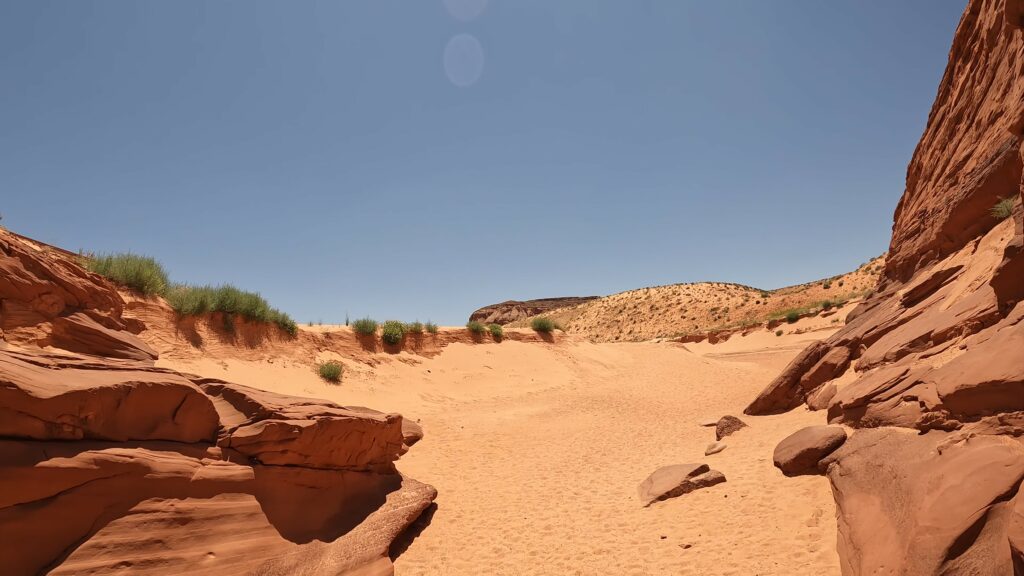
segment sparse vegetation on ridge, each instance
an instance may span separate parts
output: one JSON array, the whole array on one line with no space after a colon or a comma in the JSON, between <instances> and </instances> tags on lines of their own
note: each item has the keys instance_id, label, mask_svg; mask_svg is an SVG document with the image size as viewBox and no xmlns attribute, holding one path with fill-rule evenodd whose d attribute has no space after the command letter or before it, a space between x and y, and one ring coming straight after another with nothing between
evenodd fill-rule
<instances>
[{"instance_id":1,"label":"sparse vegetation on ridge","mask_svg":"<svg viewBox=\"0 0 1024 576\"><path fill-rule=\"evenodd\" d=\"M318 373L320 377L329 382L336 383L340 382L343 372L343 365L336 361L329 361L318 364Z\"/></svg>"},{"instance_id":2,"label":"sparse vegetation on ridge","mask_svg":"<svg viewBox=\"0 0 1024 576\"><path fill-rule=\"evenodd\" d=\"M239 316L248 321L273 323L293 336L297 333L297 325L288 315L274 308L258 293L241 290L231 285L211 286L193 286L177 284L171 287L165 294L166 301L176 313L182 316L198 315L206 313L217 312L225 314L225 329L233 329L232 317Z\"/></svg>"},{"instance_id":3,"label":"sparse vegetation on ridge","mask_svg":"<svg viewBox=\"0 0 1024 576\"><path fill-rule=\"evenodd\" d=\"M483 334L486 330L485 325L478 321L470 321L466 324L466 328L473 334L476 335Z\"/></svg>"},{"instance_id":4,"label":"sparse vegetation on ridge","mask_svg":"<svg viewBox=\"0 0 1024 576\"><path fill-rule=\"evenodd\" d=\"M537 332L546 333L553 332L556 327L555 321L547 317L536 317L531 322L531 328Z\"/></svg>"},{"instance_id":5,"label":"sparse vegetation on ridge","mask_svg":"<svg viewBox=\"0 0 1024 576\"><path fill-rule=\"evenodd\" d=\"M400 344L405 334L405 324L402 322L394 320L388 320L383 323L381 331L383 342L390 345Z\"/></svg>"},{"instance_id":6,"label":"sparse vegetation on ridge","mask_svg":"<svg viewBox=\"0 0 1024 576\"><path fill-rule=\"evenodd\" d=\"M274 323L292 336L297 335L298 326L290 316L273 307L258 293L241 290L231 285L211 286L193 286L182 284L171 284L163 266L153 258L129 253L85 257L84 264L86 268L138 293L149 296L163 296L176 313L182 316L198 315L213 312L225 313L225 329L234 330L233 317L237 315L249 321Z\"/></svg>"},{"instance_id":7,"label":"sparse vegetation on ridge","mask_svg":"<svg viewBox=\"0 0 1024 576\"><path fill-rule=\"evenodd\" d=\"M378 322L371 318L366 317L354 320L351 325L354 332L363 335L375 335L378 327Z\"/></svg>"},{"instance_id":8,"label":"sparse vegetation on ridge","mask_svg":"<svg viewBox=\"0 0 1024 576\"><path fill-rule=\"evenodd\" d=\"M144 256L131 253L116 253L96 256L85 259L84 264L87 269L145 296L164 295L169 286L168 276L162 265L152 257Z\"/></svg>"},{"instance_id":9,"label":"sparse vegetation on ridge","mask_svg":"<svg viewBox=\"0 0 1024 576\"><path fill-rule=\"evenodd\" d=\"M418 321L414 321L405 325L406 332L413 334L422 334L424 331L424 324Z\"/></svg>"},{"instance_id":10,"label":"sparse vegetation on ridge","mask_svg":"<svg viewBox=\"0 0 1024 576\"><path fill-rule=\"evenodd\" d=\"M429 321L425 323L425 329L428 333L436 335L439 331L438 325Z\"/></svg>"},{"instance_id":11,"label":"sparse vegetation on ridge","mask_svg":"<svg viewBox=\"0 0 1024 576\"><path fill-rule=\"evenodd\" d=\"M503 327L500 325L495 323L489 325L488 329L491 335L495 340L500 341L503 337Z\"/></svg>"}]
</instances>

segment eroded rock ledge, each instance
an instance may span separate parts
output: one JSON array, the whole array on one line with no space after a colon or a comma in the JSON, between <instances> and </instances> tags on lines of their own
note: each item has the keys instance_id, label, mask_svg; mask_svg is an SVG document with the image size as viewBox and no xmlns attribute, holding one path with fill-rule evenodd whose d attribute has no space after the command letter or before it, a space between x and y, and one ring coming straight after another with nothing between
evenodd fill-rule
<instances>
[{"instance_id":1,"label":"eroded rock ledge","mask_svg":"<svg viewBox=\"0 0 1024 576\"><path fill-rule=\"evenodd\" d=\"M403 426L403 416L312 399L291 397L154 367L155 352L131 332L143 330L141 323L123 318L124 302L112 285L79 267L73 255L0 231L0 486L0 556L5 574L246 574L391 574L390 545L437 497L434 488L398 474L394 463L423 433L415 426Z\"/></svg>"}]
</instances>

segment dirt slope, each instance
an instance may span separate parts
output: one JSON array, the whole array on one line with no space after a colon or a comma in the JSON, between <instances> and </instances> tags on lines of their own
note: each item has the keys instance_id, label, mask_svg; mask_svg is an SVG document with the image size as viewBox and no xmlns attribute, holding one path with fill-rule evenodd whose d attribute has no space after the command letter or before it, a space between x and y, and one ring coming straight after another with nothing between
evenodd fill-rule
<instances>
[{"instance_id":1,"label":"dirt slope","mask_svg":"<svg viewBox=\"0 0 1024 576\"><path fill-rule=\"evenodd\" d=\"M783 317L790 311L801 313L820 307L823 301L838 303L861 297L875 288L885 257L881 256L866 263L853 272L814 282L768 291L735 284L708 282L643 288L620 293L541 314L557 321L566 332L597 342L640 341L665 337L678 337L765 324L770 320ZM513 327L529 327L530 318L509 324Z\"/></svg>"}]
</instances>

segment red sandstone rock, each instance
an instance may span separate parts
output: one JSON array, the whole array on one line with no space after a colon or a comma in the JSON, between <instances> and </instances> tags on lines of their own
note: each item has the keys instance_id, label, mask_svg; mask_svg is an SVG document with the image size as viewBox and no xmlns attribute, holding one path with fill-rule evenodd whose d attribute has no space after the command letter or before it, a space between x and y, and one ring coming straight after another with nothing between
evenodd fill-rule
<instances>
[{"instance_id":1,"label":"red sandstone rock","mask_svg":"<svg viewBox=\"0 0 1024 576\"><path fill-rule=\"evenodd\" d=\"M184 442L213 441L219 424L216 412L209 398L189 380L171 371L153 368L141 363L58 354L0 349L0 436L44 440L172 440Z\"/></svg>"},{"instance_id":2,"label":"red sandstone rock","mask_svg":"<svg viewBox=\"0 0 1024 576\"><path fill-rule=\"evenodd\" d=\"M53 346L75 352L117 358L148 360L156 359L156 353L127 329L129 325L121 317L125 304L114 287L104 279L81 268L70 253L34 242L0 228L0 327L6 341Z\"/></svg>"},{"instance_id":3,"label":"red sandstone rock","mask_svg":"<svg viewBox=\"0 0 1024 576\"><path fill-rule=\"evenodd\" d=\"M386 414L366 409L348 409L325 400L287 396L212 379L195 380L214 402L224 428L217 445L235 450L262 464L289 465L316 468L393 472L393 463L403 451L402 416L397 414Z\"/></svg>"},{"instance_id":4,"label":"red sandstone rock","mask_svg":"<svg viewBox=\"0 0 1024 576\"><path fill-rule=\"evenodd\" d=\"M999 436L949 437L941 432L924 435L892 428L856 431L845 444L825 460L836 500L839 525L838 547L843 575L890 574L901 576L928 574L1016 574L1013 565L1022 561L1019 516L1024 507L1021 485L1024 480L1024 446L1019 441Z\"/></svg>"},{"instance_id":5,"label":"red sandstone rock","mask_svg":"<svg viewBox=\"0 0 1024 576\"><path fill-rule=\"evenodd\" d=\"M847 438L846 431L840 426L810 426L797 431L780 442L775 449L773 456L774 465L780 469L786 476L791 476L820 473L819 462L843 444Z\"/></svg>"}]
</instances>

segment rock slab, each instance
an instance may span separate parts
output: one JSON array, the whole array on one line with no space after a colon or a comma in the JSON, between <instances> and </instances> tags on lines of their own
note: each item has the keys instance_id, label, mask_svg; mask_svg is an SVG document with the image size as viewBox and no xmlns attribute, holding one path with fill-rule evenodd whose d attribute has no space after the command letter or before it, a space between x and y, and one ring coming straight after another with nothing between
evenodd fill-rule
<instances>
[{"instance_id":1,"label":"rock slab","mask_svg":"<svg viewBox=\"0 0 1024 576\"><path fill-rule=\"evenodd\" d=\"M810 426L797 431L780 442L775 449L773 457L774 465L780 469L786 476L793 476L820 473L819 462L841 446L847 439L847 432L841 426Z\"/></svg>"},{"instance_id":2,"label":"rock slab","mask_svg":"<svg viewBox=\"0 0 1024 576\"><path fill-rule=\"evenodd\" d=\"M639 497L645 508L655 502L680 496L696 490L712 486L726 481L725 476L720 472L710 469L707 464L681 464L667 466L660 468L653 473L639 485L638 490Z\"/></svg>"}]
</instances>

